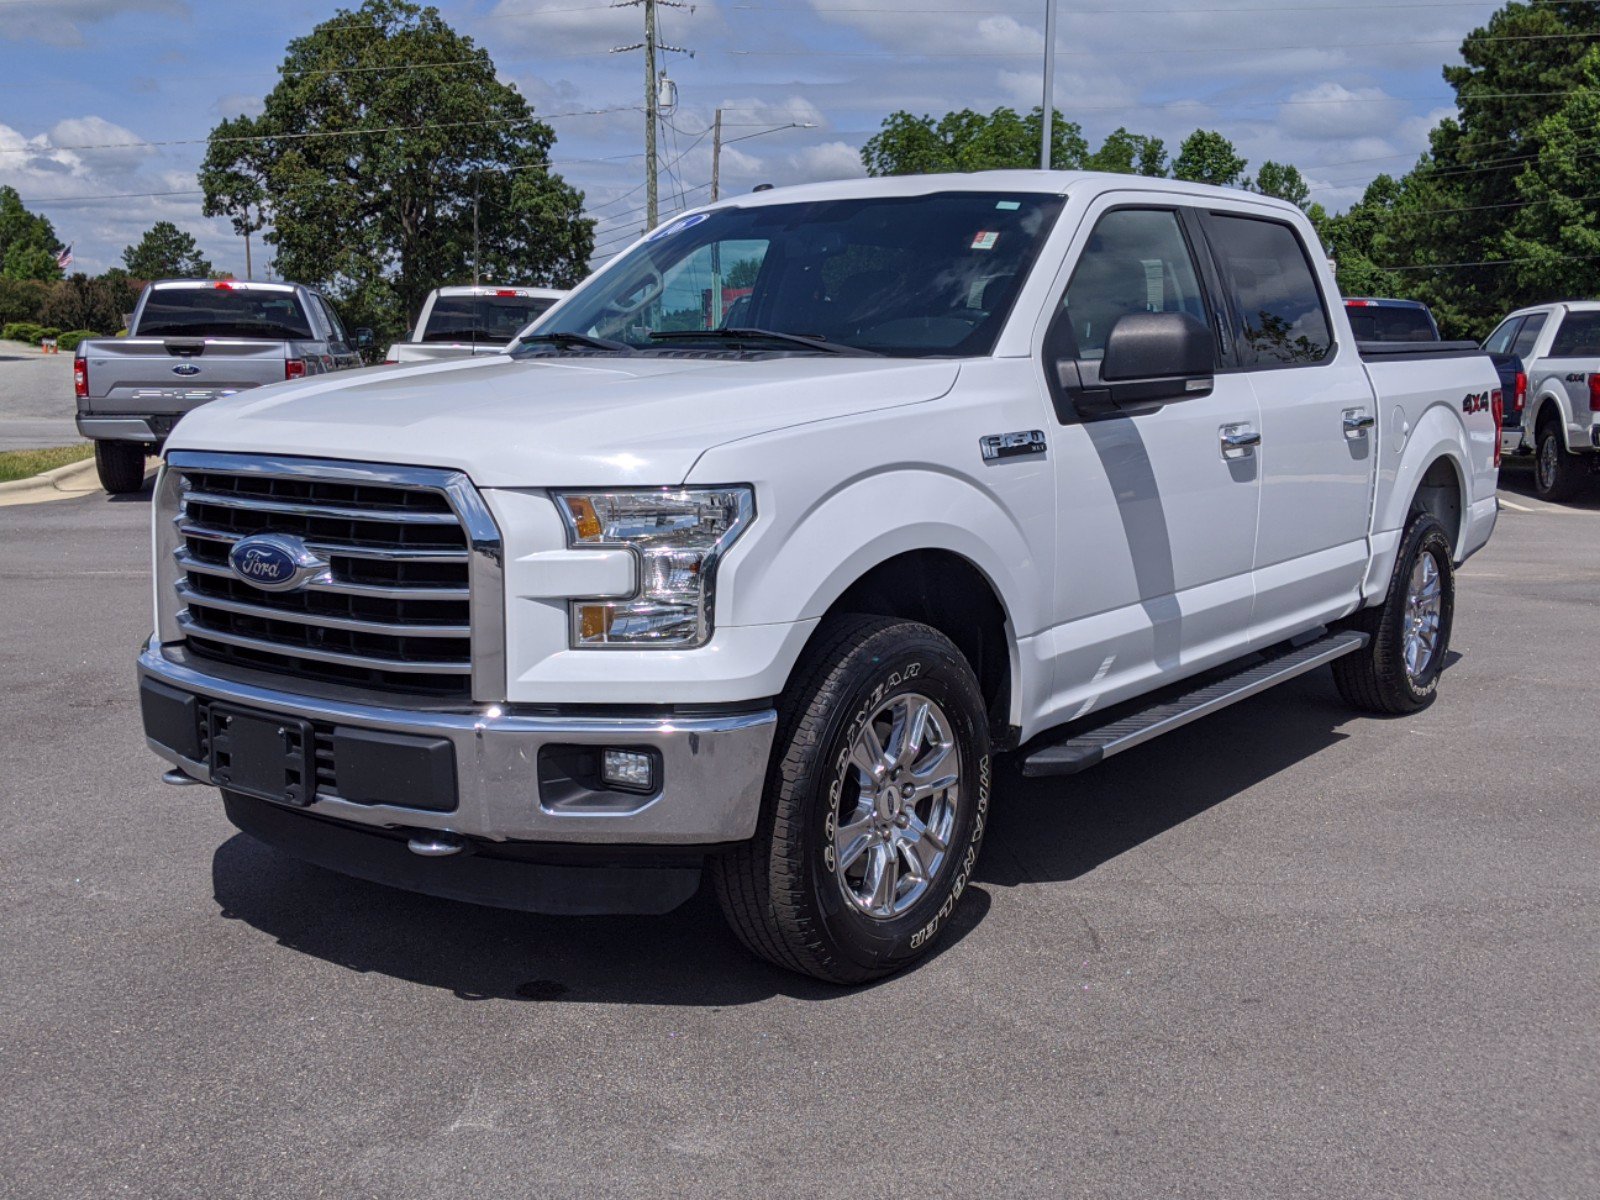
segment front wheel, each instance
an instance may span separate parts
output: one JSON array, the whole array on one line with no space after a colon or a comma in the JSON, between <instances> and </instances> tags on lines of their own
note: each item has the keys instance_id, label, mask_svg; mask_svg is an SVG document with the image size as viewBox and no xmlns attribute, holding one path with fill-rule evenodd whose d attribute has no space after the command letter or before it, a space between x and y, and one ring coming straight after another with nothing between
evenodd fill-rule
<instances>
[{"instance_id":1,"label":"front wheel","mask_svg":"<svg viewBox=\"0 0 1600 1200\"><path fill-rule=\"evenodd\" d=\"M143 489L145 474L145 457L143 444L133 442L110 441L96 441L94 446L97 474L102 487L109 494L127 494Z\"/></svg>"},{"instance_id":2,"label":"front wheel","mask_svg":"<svg viewBox=\"0 0 1600 1200\"><path fill-rule=\"evenodd\" d=\"M1388 592L1382 606L1360 610L1347 624L1372 635L1367 647L1332 662L1335 683L1343 699L1359 710L1388 715L1416 712L1433 702L1449 648L1454 601L1453 548L1442 524L1429 513L1414 513L1405 530Z\"/></svg>"},{"instance_id":3,"label":"front wheel","mask_svg":"<svg viewBox=\"0 0 1600 1200\"><path fill-rule=\"evenodd\" d=\"M1568 452L1564 444L1561 430L1555 422L1547 422L1539 433L1534 469L1535 491L1539 497L1548 501L1557 502L1571 498L1579 488L1581 480L1579 457Z\"/></svg>"},{"instance_id":4,"label":"front wheel","mask_svg":"<svg viewBox=\"0 0 1600 1200\"><path fill-rule=\"evenodd\" d=\"M986 709L973 669L951 641L929 626L896 619L856 616L839 619L821 630L785 694L756 837L710 864L716 892L731 927L750 950L780 966L830 982L860 983L898 971L928 952L969 883L988 815L990 770Z\"/></svg>"}]
</instances>

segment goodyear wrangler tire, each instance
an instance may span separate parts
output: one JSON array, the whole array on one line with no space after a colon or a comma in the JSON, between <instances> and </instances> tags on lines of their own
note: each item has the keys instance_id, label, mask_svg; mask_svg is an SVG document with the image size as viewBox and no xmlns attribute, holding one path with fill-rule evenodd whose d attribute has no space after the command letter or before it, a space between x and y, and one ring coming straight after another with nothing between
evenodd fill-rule
<instances>
[{"instance_id":1,"label":"goodyear wrangler tire","mask_svg":"<svg viewBox=\"0 0 1600 1200\"><path fill-rule=\"evenodd\" d=\"M924 955L937 939L971 879L989 810L990 756L985 705L971 665L946 637L927 626L903 620L855 615L824 626L784 694L756 837L710 864L716 892L731 927L749 949L779 966L837 984L859 983L893 973Z\"/></svg>"},{"instance_id":2,"label":"goodyear wrangler tire","mask_svg":"<svg viewBox=\"0 0 1600 1200\"><path fill-rule=\"evenodd\" d=\"M1453 623L1454 592L1453 547L1444 527L1432 514L1416 513L1406 525L1387 596L1382 606L1360 610L1347 624L1372 635L1367 647L1331 663L1335 682L1341 697L1355 709L1380 714L1399 715L1418 711L1433 702L1448 652Z\"/></svg>"}]
</instances>

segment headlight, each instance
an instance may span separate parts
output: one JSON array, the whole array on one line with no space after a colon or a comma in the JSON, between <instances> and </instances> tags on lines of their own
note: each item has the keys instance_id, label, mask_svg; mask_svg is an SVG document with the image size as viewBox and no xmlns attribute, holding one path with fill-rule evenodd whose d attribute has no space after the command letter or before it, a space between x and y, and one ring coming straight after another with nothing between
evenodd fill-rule
<instances>
[{"instance_id":1,"label":"headlight","mask_svg":"<svg viewBox=\"0 0 1600 1200\"><path fill-rule=\"evenodd\" d=\"M571 548L625 546L639 557L639 588L635 597L627 600L576 600L571 603L572 647L642 647L691 648L705 644L711 637L715 572L720 557L754 519L754 493L748 486L615 492L567 492L555 494Z\"/></svg>"}]
</instances>

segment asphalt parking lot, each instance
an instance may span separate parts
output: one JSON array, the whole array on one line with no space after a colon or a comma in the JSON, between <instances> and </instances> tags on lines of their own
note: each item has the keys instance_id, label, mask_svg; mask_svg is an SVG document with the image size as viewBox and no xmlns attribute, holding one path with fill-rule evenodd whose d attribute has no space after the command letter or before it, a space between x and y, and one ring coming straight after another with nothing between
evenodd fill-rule
<instances>
[{"instance_id":1,"label":"asphalt parking lot","mask_svg":"<svg viewBox=\"0 0 1600 1200\"><path fill-rule=\"evenodd\" d=\"M940 954L916 971L863 990L838 991L778 972L743 955L705 894L665 918L561 920L488 910L391 891L290 861L233 831L210 789L165 787L140 735L131 660L149 625L147 499L92 497L0 510L0 726L0 905L0 1192L7 1196L622 1196L1591 1197L1600 1194L1600 837L1594 759L1600 692L1600 490L1575 506L1543 506L1513 474L1496 538L1460 578L1454 661L1435 707L1405 721L1351 717L1321 671L1068 781L1000 778L985 860Z\"/></svg>"},{"instance_id":2,"label":"asphalt parking lot","mask_svg":"<svg viewBox=\"0 0 1600 1200\"><path fill-rule=\"evenodd\" d=\"M4 379L4 387L0 389L0 450L31 449L71 444L79 440L74 421L75 405L71 354L42 354L39 348L12 341L0 340L0 373Z\"/></svg>"}]
</instances>

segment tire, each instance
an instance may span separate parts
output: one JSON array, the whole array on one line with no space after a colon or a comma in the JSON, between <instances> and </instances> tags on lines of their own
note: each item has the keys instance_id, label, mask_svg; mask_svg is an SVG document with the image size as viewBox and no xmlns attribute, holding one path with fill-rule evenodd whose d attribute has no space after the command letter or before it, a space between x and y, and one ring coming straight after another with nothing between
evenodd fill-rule
<instances>
[{"instance_id":1,"label":"tire","mask_svg":"<svg viewBox=\"0 0 1600 1200\"><path fill-rule=\"evenodd\" d=\"M102 487L109 494L127 494L142 490L145 478L145 455L142 443L114 441L97 441L94 445L97 474Z\"/></svg>"},{"instance_id":2,"label":"tire","mask_svg":"<svg viewBox=\"0 0 1600 1200\"><path fill-rule=\"evenodd\" d=\"M1543 500L1558 502L1570 499L1581 486L1581 465L1577 456L1569 453L1565 447L1560 426L1556 421L1547 421L1540 426L1536 445L1534 465L1534 482L1536 494Z\"/></svg>"},{"instance_id":3,"label":"tire","mask_svg":"<svg viewBox=\"0 0 1600 1200\"><path fill-rule=\"evenodd\" d=\"M832 983L857 984L894 973L928 953L970 881L988 814L991 768L986 709L972 666L949 640L929 626L898 619L849 615L830 622L819 631L780 702L778 726L756 836L709 863L715 891L729 924L747 949L781 967ZM923 735L893 770L880 773L876 807L867 774L851 757L870 725L884 749L883 766L896 758L898 728L915 727L914 719L892 724L896 714L912 717L929 701ZM954 789L933 789L902 808L896 784L923 775L934 785L954 778ZM922 831L936 828L943 834L924 841ZM904 849L912 838L921 852ZM881 900L882 912L867 910Z\"/></svg>"},{"instance_id":4,"label":"tire","mask_svg":"<svg viewBox=\"0 0 1600 1200\"><path fill-rule=\"evenodd\" d=\"M1417 712L1433 702L1448 650L1453 621L1454 593L1453 548L1442 524L1429 513L1414 514L1406 527L1388 591L1382 605L1361 610L1345 624L1372 635L1366 648L1335 660L1331 665L1340 697L1357 710L1378 714L1399 715ZM1418 658L1420 669L1412 670L1407 660L1407 629L1412 617L1426 615L1408 612L1412 594L1429 573L1429 559L1437 604L1432 624L1433 642L1425 660Z\"/></svg>"}]
</instances>

